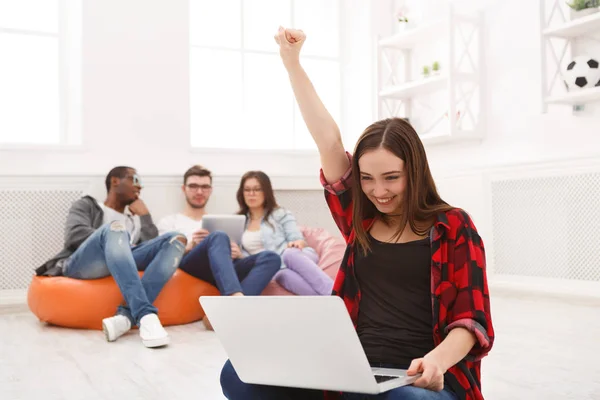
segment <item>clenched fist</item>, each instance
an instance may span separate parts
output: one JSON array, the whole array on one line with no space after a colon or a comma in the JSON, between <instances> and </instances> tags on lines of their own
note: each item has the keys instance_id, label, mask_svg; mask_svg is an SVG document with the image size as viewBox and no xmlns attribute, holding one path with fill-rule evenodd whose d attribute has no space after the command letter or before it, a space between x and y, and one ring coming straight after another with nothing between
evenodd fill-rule
<instances>
[{"instance_id":1,"label":"clenched fist","mask_svg":"<svg viewBox=\"0 0 600 400\"><path fill-rule=\"evenodd\" d=\"M280 55L286 68L300 62L299 61L299 57L300 51L306 39L306 36L302 30L290 29L286 29L280 26L277 32L274 36L274 38L280 49Z\"/></svg>"}]
</instances>

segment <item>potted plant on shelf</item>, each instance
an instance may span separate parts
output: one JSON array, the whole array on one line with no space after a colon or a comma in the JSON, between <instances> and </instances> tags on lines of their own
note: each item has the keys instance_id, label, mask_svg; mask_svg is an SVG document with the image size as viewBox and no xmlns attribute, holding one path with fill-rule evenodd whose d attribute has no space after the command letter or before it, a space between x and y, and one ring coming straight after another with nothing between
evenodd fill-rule
<instances>
[{"instance_id":1,"label":"potted plant on shelf","mask_svg":"<svg viewBox=\"0 0 600 400\"><path fill-rule=\"evenodd\" d=\"M430 76L430 70L429 66L423 66L423 71L422 69L423 77L426 78Z\"/></svg>"},{"instance_id":2,"label":"potted plant on shelf","mask_svg":"<svg viewBox=\"0 0 600 400\"><path fill-rule=\"evenodd\" d=\"M439 75L440 73L440 65L438 61L434 61L436 62L433 62L432 67L433 75Z\"/></svg>"},{"instance_id":3,"label":"potted plant on shelf","mask_svg":"<svg viewBox=\"0 0 600 400\"><path fill-rule=\"evenodd\" d=\"M408 14L409 10L406 6L401 6L397 11L395 17L398 22L398 28L399 32L403 32L405 30L410 27L409 22L409 18Z\"/></svg>"},{"instance_id":4,"label":"potted plant on shelf","mask_svg":"<svg viewBox=\"0 0 600 400\"><path fill-rule=\"evenodd\" d=\"M572 0L566 3L570 8L570 16L571 20L579 18L593 14L599 11L600 0Z\"/></svg>"}]
</instances>

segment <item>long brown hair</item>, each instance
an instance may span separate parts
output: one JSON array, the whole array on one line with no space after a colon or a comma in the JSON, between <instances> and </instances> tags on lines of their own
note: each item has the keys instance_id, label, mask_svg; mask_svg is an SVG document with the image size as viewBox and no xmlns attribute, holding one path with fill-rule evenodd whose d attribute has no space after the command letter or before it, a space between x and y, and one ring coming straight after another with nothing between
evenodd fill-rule
<instances>
[{"instance_id":1,"label":"long brown hair","mask_svg":"<svg viewBox=\"0 0 600 400\"><path fill-rule=\"evenodd\" d=\"M239 187L237 191L236 197L240 208L237 214L248 215L249 209L244 199L244 185L247 180L253 178L259 182L264 196L264 202L263 206L265 211L264 220L266 221L272 212L279 207L275 198L270 179L267 174L261 171L248 171L242 176Z\"/></svg>"},{"instance_id":2,"label":"long brown hair","mask_svg":"<svg viewBox=\"0 0 600 400\"><path fill-rule=\"evenodd\" d=\"M391 118L378 121L366 128L356 144L352 161L353 191L353 226L359 246L365 254L370 250L370 241L366 230L363 226L363 220L371 218L380 218L386 223L386 216L377 210L375 206L367 197L361 188L360 171L358 162L361 156L367 152L382 148L387 150L404 161L407 180L403 210L400 226L394 235L396 239L400 237L407 222L412 230L418 235L425 235L434 223L437 214L454 208L439 197L435 183L431 174L423 144L415 130L406 120L399 118Z\"/></svg>"}]
</instances>

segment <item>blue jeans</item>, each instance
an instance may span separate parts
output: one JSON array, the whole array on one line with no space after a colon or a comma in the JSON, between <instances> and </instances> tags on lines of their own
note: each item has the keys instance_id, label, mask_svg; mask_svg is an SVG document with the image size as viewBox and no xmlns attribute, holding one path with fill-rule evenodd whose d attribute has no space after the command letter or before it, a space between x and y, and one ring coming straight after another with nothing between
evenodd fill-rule
<instances>
[{"instance_id":1,"label":"blue jeans","mask_svg":"<svg viewBox=\"0 0 600 400\"><path fill-rule=\"evenodd\" d=\"M184 251L184 244L177 239L178 233L168 233L131 248L129 234L120 223L105 224L88 237L83 243L66 261L62 275L72 278L85 280L98 279L112 275L118 286L125 300L125 304L118 307L117 313L128 317L133 325L137 325L142 317L151 313L157 313L157 309L152 304L166 283L176 270ZM143 276L140 280L138 271L145 271Z\"/></svg>"},{"instance_id":2,"label":"blue jeans","mask_svg":"<svg viewBox=\"0 0 600 400\"><path fill-rule=\"evenodd\" d=\"M260 295L270 281L281 266L281 257L274 252L270 251L263 251L257 254L234 260L231 257L231 247L229 238L224 232L217 231L211 233L188 253L184 256L180 265L180 269L197 278L210 283L217 287L222 295L230 295L234 293L241 292L246 295Z\"/></svg>"},{"instance_id":3,"label":"blue jeans","mask_svg":"<svg viewBox=\"0 0 600 400\"><path fill-rule=\"evenodd\" d=\"M411 385L407 385L393 389L384 393L376 395L352 394L345 394L341 397L345 400L369 400L373 399L384 400L457 400L458 398L456 394L446 385L442 391L438 392L416 387Z\"/></svg>"},{"instance_id":4,"label":"blue jeans","mask_svg":"<svg viewBox=\"0 0 600 400\"><path fill-rule=\"evenodd\" d=\"M226 361L221 373L220 380L223 393L227 399L232 400L277 400L324 399L323 391L248 384L242 382L238 376L230 361ZM458 398L447 386L440 392L436 392L408 385L401 387L376 395L345 393L342 395L342 399L349 400L369 400L373 399L386 400L455 400ZM384 367L382 364L378 367Z\"/></svg>"}]
</instances>

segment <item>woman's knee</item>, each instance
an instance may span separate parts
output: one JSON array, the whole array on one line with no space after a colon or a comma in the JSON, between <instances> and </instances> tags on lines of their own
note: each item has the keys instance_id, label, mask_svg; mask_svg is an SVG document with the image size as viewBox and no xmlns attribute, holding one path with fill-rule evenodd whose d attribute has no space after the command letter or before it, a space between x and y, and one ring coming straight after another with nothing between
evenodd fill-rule
<instances>
[{"instance_id":1,"label":"woman's knee","mask_svg":"<svg viewBox=\"0 0 600 400\"><path fill-rule=\"evenodd\" d=\"M314 263L318 263L318 262L320 258L318 254L314 248L308 247L306 247L302 249L302 254L307 258L314 262Z\"/></svg>"},{"instance_id":2,"label":"woman's knee","mask_svg":"<svg viewBox=\"0 0 600 400\"><path fill-rule=\"evenodd\" d=\"M272 251L263 251L258 254L258 262L265 268L273 271L273 275L280 269L281 265L281 257L276 253Z\"/></svg>"},{"instance_id":3,"label":"woman's knee","mask_svg":"<svg viewBox=\"0 0 600 400\"><path fill-rule=\"evenodd\" d=\"M289 281L291 277L290 275L294 273L293 272L287 268L283 268L274 275L273 279L279 284L283 286L286 286Z\"/></svg>"},{"instance_id":4,"label":"woman's knee","mask_svg":"<svg viewBox=\"0 0 600 400\"><path fill-rule=\"evenodd\" d=\"M293 258L299 256L297 255L302 254L302 250L301 250L297 248L288 248L283 251L281 258L283 261L285 265L289 265L290 262L292 262Z\"/></svg>"},{"instance_id":5,"label":"woman's knee","mask_svg":"<svg viewBox=\"0 0 600 400\"><path fill-rule=\"evenodd\" d=\"M227 398L232 398L240 387L240 385L245 385L240 379L232 365L228 359L222 369L220 376L220 382L223 393Z\"/></svg>"},{"instance_id":6,"label":"woman's knee","mask_svg":"<svg viewBox=\"0 0 600 400\"><path fill-rule=\"evenodd\" d=\"M260 399L269 400L274 400L294 398L311 398L313 397L290 395L290 391L295 391L296 389L285 388L262 385L247 384L242 382L230 361L228 360L221 371L220 380L222 391L225 397L231 400Z\"/></svg>"}]
</instances>

